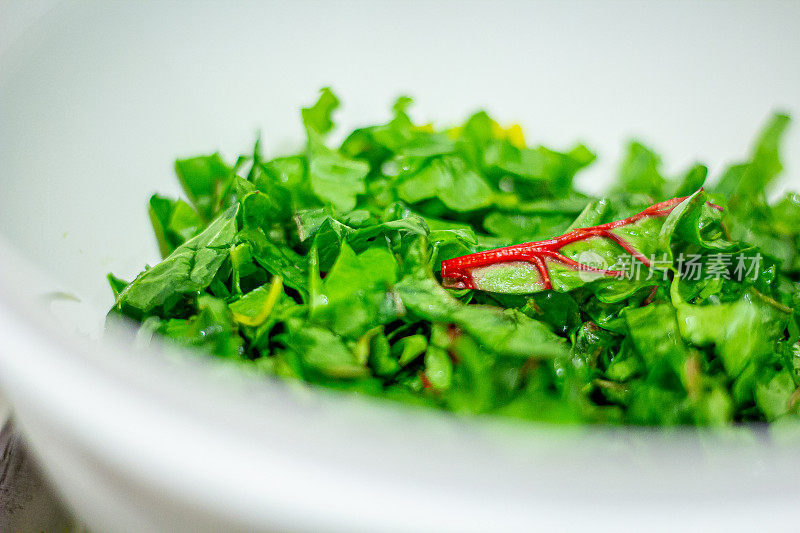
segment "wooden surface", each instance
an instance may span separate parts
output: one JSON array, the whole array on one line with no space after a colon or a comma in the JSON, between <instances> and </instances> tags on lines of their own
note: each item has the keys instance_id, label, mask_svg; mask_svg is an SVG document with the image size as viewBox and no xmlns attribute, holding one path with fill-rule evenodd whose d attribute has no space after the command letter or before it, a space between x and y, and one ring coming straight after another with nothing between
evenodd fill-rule
<instances>
[{"instance_id":1,"label":"wooden surface","mask_svg":"<svg viewBox=\"0 0 800 533\"><path fill-rule=\"evenodd\" d=\"M0 532L22 532L33 531L58 532L79 530L46 482L26 446L22 437L15 427L12 420L6 419L0 431Z\"/></svg>"}]
</instances>

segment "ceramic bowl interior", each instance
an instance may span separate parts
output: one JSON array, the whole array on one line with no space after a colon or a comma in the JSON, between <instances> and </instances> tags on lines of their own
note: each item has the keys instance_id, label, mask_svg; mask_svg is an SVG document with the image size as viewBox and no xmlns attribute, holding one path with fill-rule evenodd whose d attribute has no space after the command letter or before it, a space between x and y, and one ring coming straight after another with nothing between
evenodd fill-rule
<instances>
[{"instance_id":1,"label":"ceramic bowl interior","mask_svg":"<svg viewBox=\"0 0 800 533\"><path fill-rule=\"evenodd\" d=\"M219 150L230 159L249 149L259 131L268 155L284 154L303 143L298 108L313 101L319 88L331 84L343 100L339 131L387 118L392 100L403 93L416 97L415 118L449 125L484 107L504 123L522 123L530 142L565 148L578 139L601 154L598 163L578 179L585 191L600 192L617 165L626 138L640 137L664 154L666 170L675 174L697 160L708 162L713 172L745 156L760 125L778 108L800 117L800 10L793 3L605 3L207 2L71 2L58 5L6 49L0 60L0 379L37 453L71 505L96 528L195 526L200 529L483 530L535 525L562 529L643 524L656 512L667 525L784 524L799 494L800 456L759 432L688 433L523 426L488 420L469 421L245 377L193 354L135 352L130 339L101 339L103 316L112 299L104 277L110 271L127 278L159 258L145 209L150 193L179 194L171 169L174 158ZM783 187L800 189L800 128L794 127L787 141Z\"/></svg>"}]
</instances>

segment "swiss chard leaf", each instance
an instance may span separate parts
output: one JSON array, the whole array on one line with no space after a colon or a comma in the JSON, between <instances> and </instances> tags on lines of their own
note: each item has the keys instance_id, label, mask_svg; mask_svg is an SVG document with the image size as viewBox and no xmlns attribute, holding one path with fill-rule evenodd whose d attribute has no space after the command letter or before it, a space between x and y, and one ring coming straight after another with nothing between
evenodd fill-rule
<instances>
[{"instance_id":1,"label":"swiss chard leaf","mask_svg":"<svg viewBox=\"0 0 800 533\"><path fill-rule=\"evenodd\" d=\"M234 205L223 213L198 235L181 245L159 264L141 273L118 294L115 305L116 309L137 318L152 312L168 303L175 303L180 297L201 291L210 284L227 257L236 234L236 216L238 212L238 205Z\"/></svg>"},{"instance_id":2,"label":"swiss chard leaf","mask_svg":"<svg viewBox=\"0 0 800 533\"><path fill-rule=\"evenodd\" d=\"M300 151L265 159L260 142L229 166L218 153L180 160L174 165L187 201L152 195L148 211L163 260L129 282L108 275L115 300L111 315L122 314L140 323L135 343L146 346L156 335L228 360L255 374L311 382L339 390L470 414L488 414L554 423L721 425L746 422L797 422L800 393L800 197L794 192L771 204L769 194L781 169L779 149L789 118L776 114L759 136L749 157L707 183L708 167L698 163L679 176L666 176L659 154L637 141L629 144L615 182L599 199L578 190L574 177L596 157L581 143L564 151L527 143L520 125L502 125L480 110L459 126L442 129L412 121L409 97L398 98L386 123L364 126L348 134L338 148L329 138L339 100L327 87L301 114L307 142Z\"/></svg>"},{"instance_id":3,"label":"swiss chard leaf","mask_svg":"<svg viewBox=\"0 0 800 533\"><path fill-rule=\"evenodd\" d=\"M184 190L203 222L207 223L217 215L225 206L225 199L234 176L232 169L224 162L220 154L216 153L211 155L179 160L175 162L175 171Z\"/></svg>"}]
</instances>

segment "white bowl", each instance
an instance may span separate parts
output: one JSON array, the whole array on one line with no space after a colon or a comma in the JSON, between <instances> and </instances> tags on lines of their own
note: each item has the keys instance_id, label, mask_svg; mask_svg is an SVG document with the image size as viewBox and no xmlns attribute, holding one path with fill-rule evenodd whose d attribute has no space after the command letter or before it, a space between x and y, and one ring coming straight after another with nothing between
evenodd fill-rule
<instances>
[{"instance_id":1,"label":"white bowl","mask_svg":"<svg viewBox=\"0 0 800 533\"><path fill-rule=\"evenodd\" d=\"M795 27L800 11L793 3L367 3L71 2L57 6L2 52L0 70L0 383L37 455L72 509L95 530L278 530L341 531L638 530L795 529L800 457L793 439L784 445L760 431L702 432L526 426L491 420L468 420L256 379L195 355L135 351L129 338L98 339L104 312L112 300L103 277L108 270L127 278L158 257L144 208L150 192L178 193L170 168L175 157L219 150L230 157L249 148L258 129L271 155L301 143L298 107L314 100L318 88L331 83L344 101L341 129L385 118L392 98L407 91L418 97L417 118L451 124L483 105L505 122L521 121L532 141L564 147L578 138L601 152L601 161L580 180L586 190L601 190L627 137L639 134L656 146L674 172L698 158L715 169L745 156L752 137L772 110L800 111L800 36ZM788 136L785 185L800 188L799 127Z\"/></svg>"}]
</instances>

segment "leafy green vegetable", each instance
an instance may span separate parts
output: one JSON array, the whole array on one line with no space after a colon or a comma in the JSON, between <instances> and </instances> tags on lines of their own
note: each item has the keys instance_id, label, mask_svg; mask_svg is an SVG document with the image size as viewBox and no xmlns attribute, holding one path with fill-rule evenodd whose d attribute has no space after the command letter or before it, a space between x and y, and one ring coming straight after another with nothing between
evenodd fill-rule
<instances>
[{"instance_id":1,"label":"leafy green vegetable","mask_svg":"<svg viewBox=\"0 0 800 533\"><path fill-rule=\"evenodd\" d=\"M351 211L356 205L356 197L366 191L364 181L369 171L369 164L361 160L346 158L336 151L331 150L320 144L318 140L310 141L308 164L309 162L309 178L312 191L321 200L329 203L339 211ZM315 138L314 134L309 131L310 138Z\"/></svg>"},{"instance_id":2,"label":"leafy green vegetable","mask_svg":"<svg viewBox=\"0 0 800 533\"><path fill-rule=\"evenodd\" d=\"M236 233L236 217L239 205L234 205L221 214L201 233L180 246L159 264L142 272L118 294L115 306L116 310L139 317L150 314L160 308L165 312L175 308L178 301L187 296L199 293L211 284L222 264L227 258Z\"/></svg>"},{"instance_id":3,"label":"leafy green vegetable","mask_svg":"<svg viewBox=\"0 0 800 533\"><path fill-rule=\"evenodd\" d=\"M248 293L240 299L232 302L229 306L235 321L244 326L257 327L264 323L272 311L282 292L283 287L282 278L279 276L274 276L269 286L264 285L253 290Z\"/></svg>"},{"instance_id":4,"label":"leafy green vegetable","mask_svg":"<svg viewBox=\"0 0 800 533\"><path fill-rule=\"evenodd\" d=\"M575 189L573 178L596 158L583 144L562 151L527 144L519 125L503 127L484 112L473 113L460 127L439 130L415 123L408 114L411 98L398 98L388 122L354 130L337 146L329 140L339 99L325 88L315 103L300 112L306 135L303 151L265 160L259 143L231 166L217 154L178 160L175 169L188 201L153 195L147 208L163 260L128 282L108 275L115 301L112 311L139 322L138 344L157 335L239 363L244 369L355 392L441 408L464 415L487 414L556 423L584 423L705 426L747 422L799 421L800 381L800 195L792 193L771 204L768 194L782 168L778 151L789 117L775 114L756 141L750 157L708 181L708 168L699 162L678 176L665 175L657 152L638 142L630 143L606 197L591 197Z\"/></svg>"},{"instance_id":5,"label":"leafy green vegetable","mask_svg":"<svg viewBox=\"0 0 800 533\"><path fill-rule=\"evenodd\" d=\"M233 170L226 165L219 154L215 154L176 161L175 166L176 173L183 188L202 220L206 222L211 220L222 204L230 186L233 176Z\"/></svg>"},{"instance_id":6,"label":"leafy green vegetable","mask_svg":"<svg viewBox=\"0 0 800 533\"><path fill-rule=\"evenodd\" d=\"M150 200L148 212L152 223L162 257L166 257L179 246L192 237L201 229L202 225L200 218L196 211L183 200L174 200L157 195L153 195Z\"/></svg>"}]
</instances>

